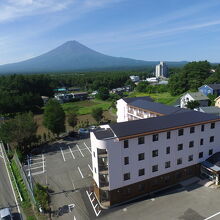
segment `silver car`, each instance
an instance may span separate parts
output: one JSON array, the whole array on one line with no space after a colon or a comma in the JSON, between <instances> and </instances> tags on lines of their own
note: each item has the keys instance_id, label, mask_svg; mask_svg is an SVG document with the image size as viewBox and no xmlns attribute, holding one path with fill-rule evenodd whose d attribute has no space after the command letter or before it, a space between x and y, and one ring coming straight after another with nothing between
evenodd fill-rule
<instances>
[{"instance_id":1,"label":"silver car","mask_svg":"<svg viewBox=\"0 0 220 220\"><path fill-rule=\"evenodd\" d=\"M12 218L11 213L9 208L3 208L5 209L1 209L0 212L0 220L12 220Z\"/></svg>"}]
</instances>

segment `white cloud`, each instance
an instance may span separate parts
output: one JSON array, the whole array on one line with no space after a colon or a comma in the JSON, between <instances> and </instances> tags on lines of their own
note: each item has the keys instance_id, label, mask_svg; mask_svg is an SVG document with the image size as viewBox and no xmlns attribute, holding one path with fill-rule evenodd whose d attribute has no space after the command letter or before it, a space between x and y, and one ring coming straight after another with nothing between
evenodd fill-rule
<instances>
[{"instance_id":1,"label":"white cloud","mask_svg":"<svg viewBox=\"0 0 220 220\"><path fill-rule=\"evenodd\" d=\"M0 5L0 23L9 21L14 20L21 17L37 15L42 14L51 13L64 10L68 8L70 6L74 6L73 10L78 12L78 14L82 14L91 10L98 8L103 7L110 4L120 2L125 0L1 0Z\"/></svg>"},{"instance_id":2,"label":"white cloud","mask_svg":"<svg viewBox=\"0 0 220 220\"><path fill-rule=\"evenodd\" d=\"M16 19L20 17L29 16L46 13L49 13L62 10L66 8L71 4L75 3L75 0L61 0L63 1L57 0L7 0L1 3L0 4L0 22L4 22Z\"/></svg>"}]
</instances>

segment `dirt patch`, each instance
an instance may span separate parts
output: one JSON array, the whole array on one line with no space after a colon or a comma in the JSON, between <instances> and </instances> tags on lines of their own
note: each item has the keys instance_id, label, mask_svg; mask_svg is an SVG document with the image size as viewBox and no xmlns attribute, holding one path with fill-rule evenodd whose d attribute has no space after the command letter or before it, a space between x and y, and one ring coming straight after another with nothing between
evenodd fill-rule
<instances>
[{"instance_id":1,"label":"dirt patch","mask_svg":"<svg viewBox=\"0 0 220 220\"><path fill-rule=\"evenodd\" d=\"M49 130L48 129L44 127L43 122L43 114L39 114L41 115L35 115L34 118L36 120L38 127L37 131L37 135L41 135L41 137L44 133L48 134L49 132ZM96 122L93 117L89 114L85 115L82 115L78 116L78 123L82 123L88 121L90 125L95 124L96 124ZM104 120L111 120L112 122L116 121L116 116L110 111L104 111ZM68 127L68 123L66 123L66 131L71 131L72 129L69 125Z\"/></svg>"}]
</instances>

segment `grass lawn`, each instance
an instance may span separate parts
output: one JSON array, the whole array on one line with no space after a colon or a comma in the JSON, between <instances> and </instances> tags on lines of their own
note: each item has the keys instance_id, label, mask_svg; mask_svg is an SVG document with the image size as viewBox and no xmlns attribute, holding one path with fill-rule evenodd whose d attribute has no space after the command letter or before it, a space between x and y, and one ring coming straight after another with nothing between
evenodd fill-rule
<instances>
[{"instance_id":1,"label":"grass lawn","mask_svg":"<svg viewBox=\"0 0 220 220\"><path fill-rule=\"evenodd\" d=\"M75 110L78 115L82 115L91 114L93 108L100 107L104 110L102 111L107 111L110 107L111 106L111 102L107 101L96 100L96 99L94 100L89 100L74 102L66 103L62 104L62 106L65 112L68 112L70 110Z\"/></svg>"},{"instance_id":2,"label":"grass lawn","mask_svg":"<svg viewBox=\"0 0 220 220\"><path fill-rule=\"evenodd\" d=\"M163 103L164 104L171 105L175 104L175 103L178 99L181 96L171 96L170 93L166 92L162 93L140 93L135 91L135 92L130 93L129 96L130 97L136 97L145 96L149 96L154 99L155 102Z\"/></svg>"}]
</instances>

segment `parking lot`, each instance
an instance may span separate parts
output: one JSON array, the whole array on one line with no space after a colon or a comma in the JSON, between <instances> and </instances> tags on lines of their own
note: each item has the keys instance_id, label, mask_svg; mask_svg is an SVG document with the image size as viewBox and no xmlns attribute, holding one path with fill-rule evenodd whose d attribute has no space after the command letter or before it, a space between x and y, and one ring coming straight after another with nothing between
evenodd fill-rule
<instances>
[{"instance_id":1,"label":"parking lot","mask_svg":"<svg viewBox=\"0 0 220 220\"><path fill-rule=\"evenodd\" d=\"M51 202L53 218L66 219L92 219L101 214L101 209L93 195L89 190L92 184L92 168L90 140L88 139L74 140L70 138L70 139L58 141L45 147L39 152L31 156L24 168L26 170L27 176L32 177L33 181L38 182L49 187L52 201Z\"/></svg>"},{"instance_id":2,"label":"parking lot","mask_svg":"<svg viewBox=\"0 0 220 220\"><path fill-rule=\"evenodd\" d=\"M144 219L155 220L161 219L166 220L215 220L220 219L220 189L213 189L199 184L195 184L185 187L180 185L156 194L153 194L142 199L128 204L107 210L102 210L99 206L92 192L89 191L92 184L92 174L91 149L89 139L83 139L79 140L61 140L46 147L40 152L29 158L29 168L26 166L27 173L31 173L35 182L38 182L49 187L52 201L51 202L53 215L53 219L59 218L64 220L75 219L73 220L101 219L105 220L120 219L132 219L140 220Z\"/></svg>"}]
</instances>

